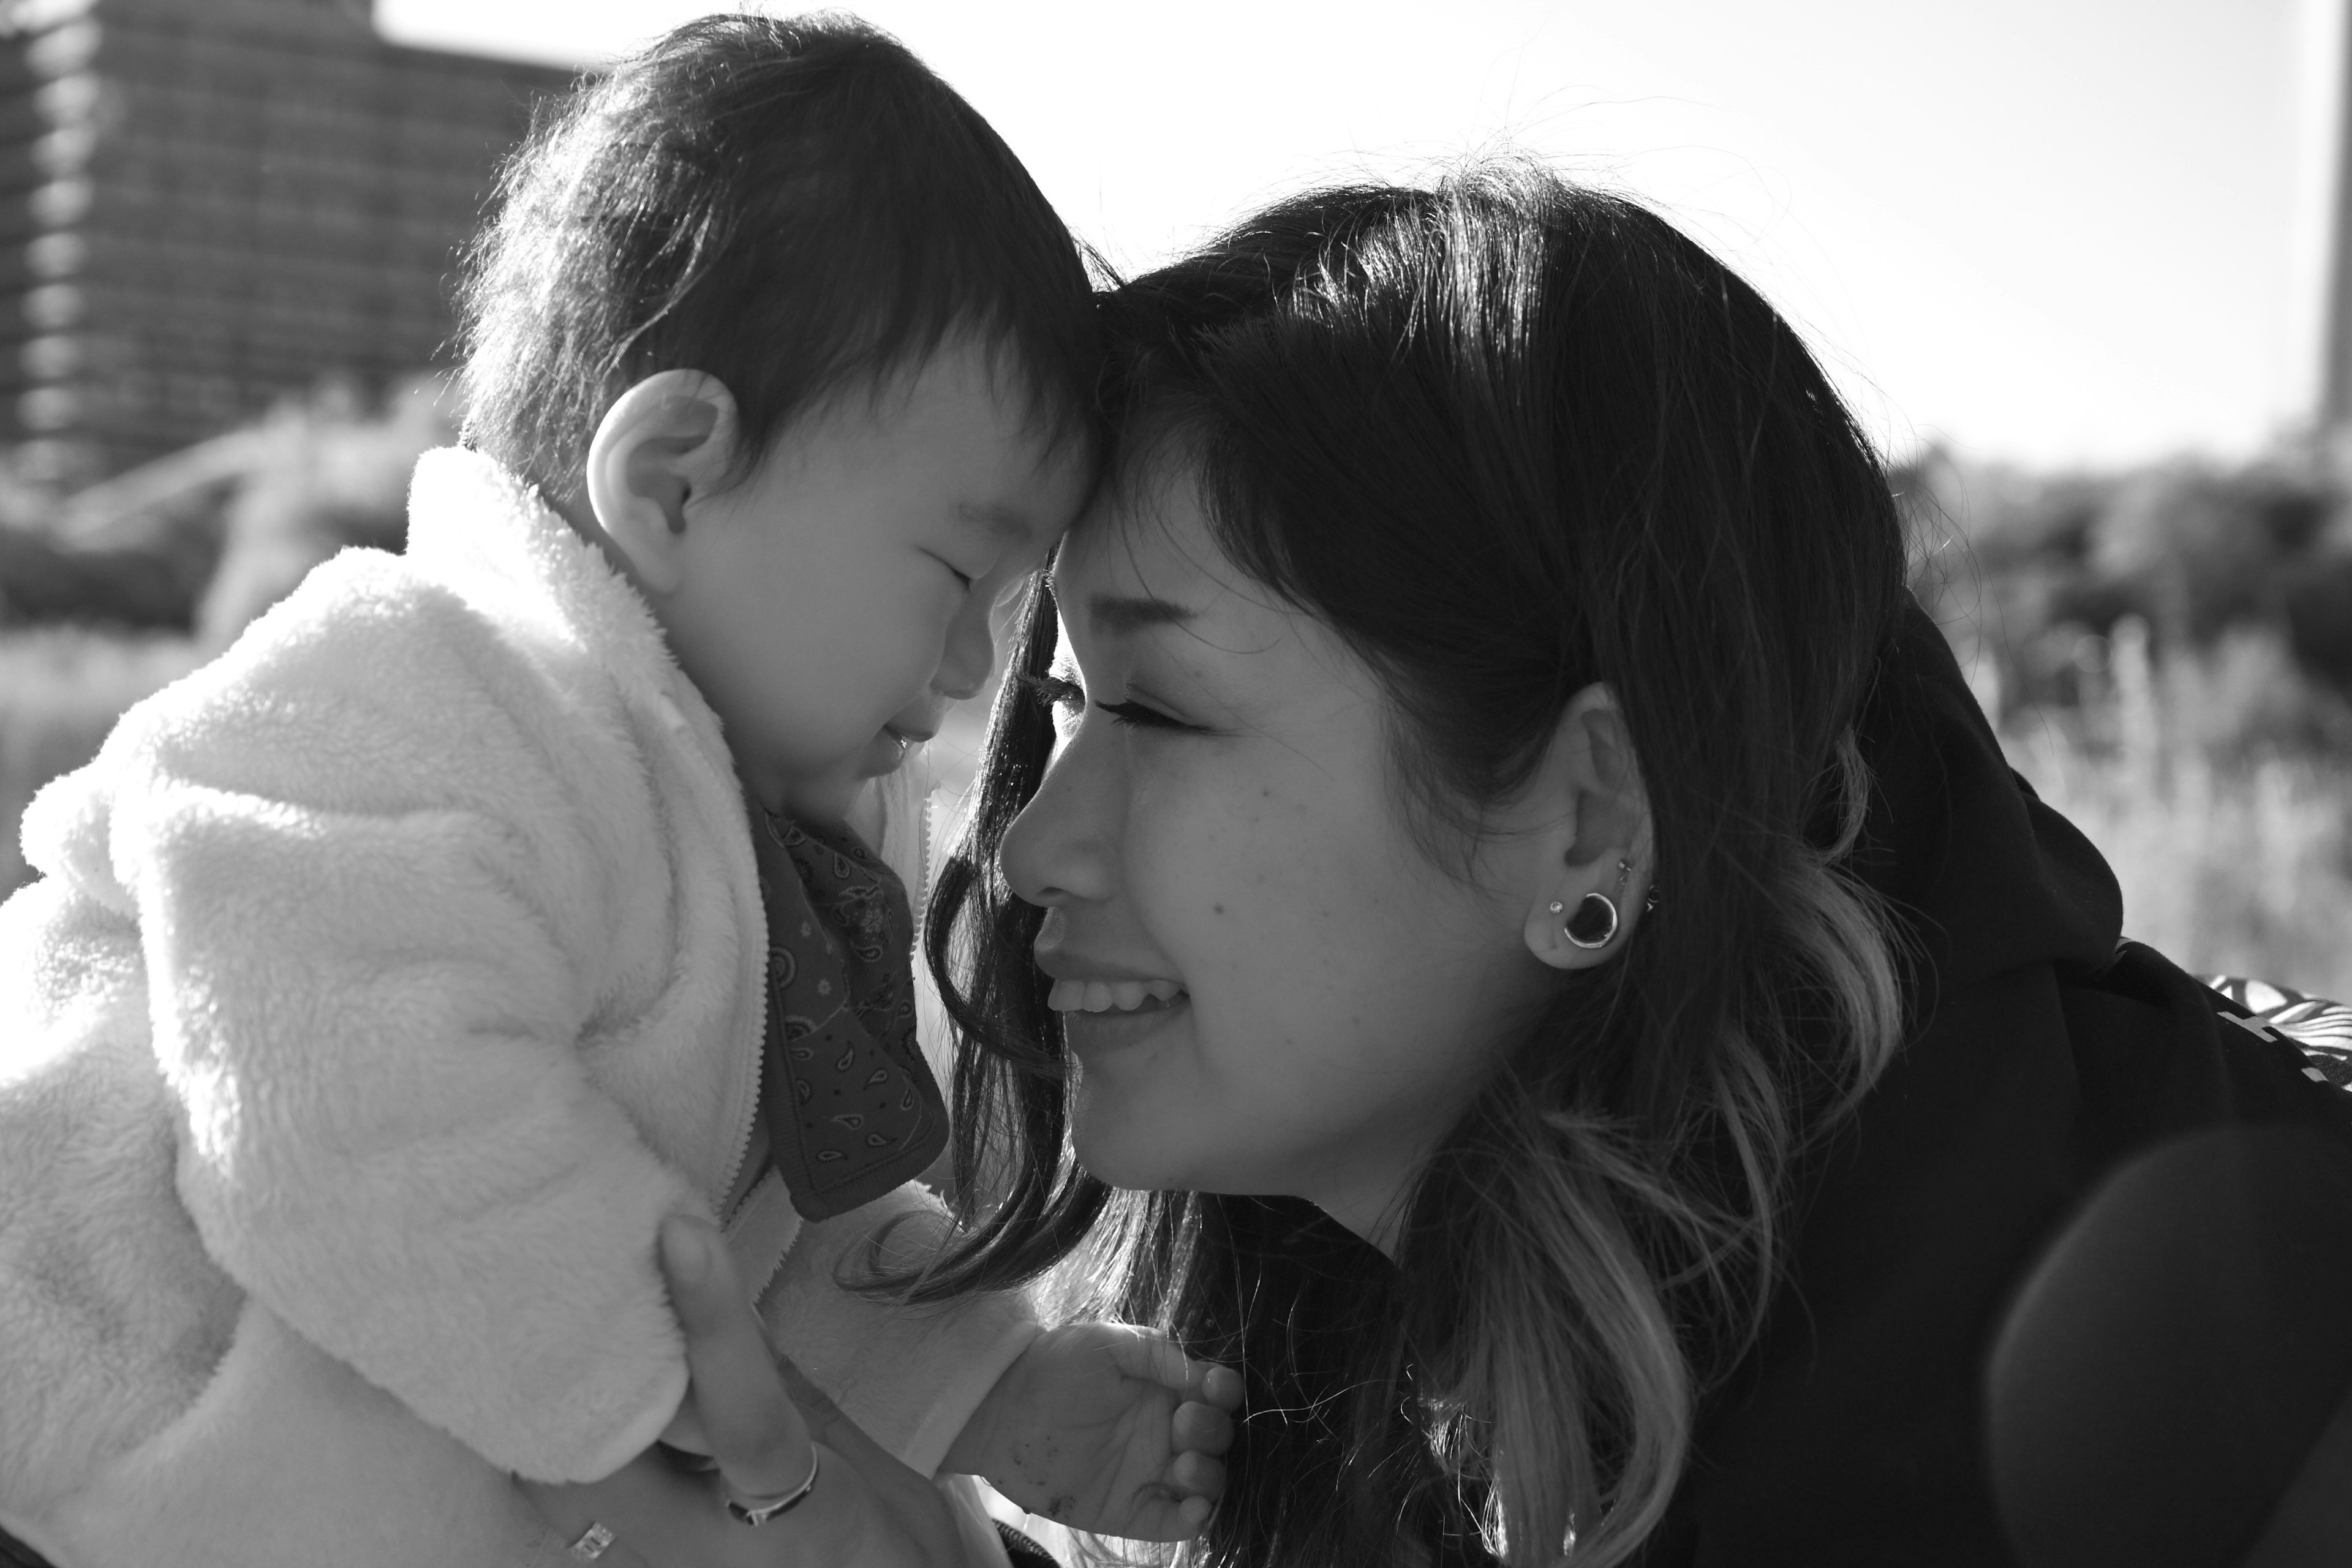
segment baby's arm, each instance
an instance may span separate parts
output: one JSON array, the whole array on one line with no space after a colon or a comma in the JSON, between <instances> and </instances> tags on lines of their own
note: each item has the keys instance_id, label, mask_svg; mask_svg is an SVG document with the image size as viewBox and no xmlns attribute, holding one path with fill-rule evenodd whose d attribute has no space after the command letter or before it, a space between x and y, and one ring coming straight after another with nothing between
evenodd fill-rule
<instances>
[{"instance_id":1,"label":"baby's arm","mask_svg":"<svg viewBox=\"0 0 2352 1568\"><path fill-rule=\"evenodd\" d=\"M556 1479L604 1474L651 1442L680 1400L686 1368L652 1250L661 1217L701 1202L586 1079L577 1050L611 889L601 888L574 787L499 700L496 649L468 623L440 637L430 616L318 595L280 608L273 628L125 724L77 787L42 799L29 826L95 896L129 901L142 931L157 1059L185 1112L177 1187L213 1258L301 1334L505 1469ZM496 797L530 803L527 814L500 813ZM348 620L306 626L305 610Z\"/></svg>"},{"instance_id":2,"label":"baby's arm","mask_svg":"<svg viewBox=\"0 0 2352 1568\"><path fill-rule=\"evenodd\" d=\"M1237 1373L1192 1361L1159 1335L1118 1324L1080 1323L1042 1332L1023 1293L982 1294L929 1307L904 1307L842 1287L861 1275L871 1238L884 1237L893 1266L915 1263L945 1235L948 1217L936 1201L911 1184L852 1214L804 1226L761 1304L775 1345L885 1448L922 1474L981 1475L1020 1507L1077 1528L1144 1539L1180 1540L1195 1534L1223 1488L1223 1464L1241 1390Z\"/></svg>"}]
</instances>

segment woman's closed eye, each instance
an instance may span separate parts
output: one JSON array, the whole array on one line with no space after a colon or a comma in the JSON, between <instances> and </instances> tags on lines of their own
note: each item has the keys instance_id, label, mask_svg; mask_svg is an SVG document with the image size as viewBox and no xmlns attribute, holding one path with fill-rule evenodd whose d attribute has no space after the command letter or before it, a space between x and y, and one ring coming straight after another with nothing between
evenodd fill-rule
<instances>
[{"instance_id":1,"label":"woman's closed eye","mask_svg":"<svg viewBox=\"0 0 2352 1568\"><path fill-rule=\"evenodd\" d=\"M1131 699L1115 704L1097 702L1094 705L1118 722L1125 726L1186 731L1196 728L1156 709Z\"/></svg>"},{"instance_id":2,"label":"woman's closed eye","mask_svg":"<svg viewBox=\"0 0 2352 1568\"><path fill-rule=\"evenodd\" d=\"M1084 689L1076 682L1055 674L1041 676L1019 675L1016 679L1052 705L1058 720L1065 721L1078 717L1088 704ZM1096 701L1092 706L1125 726L1185 731L1197 728L1132 697L1117 703Z\"/></svg>"}]
</instances>

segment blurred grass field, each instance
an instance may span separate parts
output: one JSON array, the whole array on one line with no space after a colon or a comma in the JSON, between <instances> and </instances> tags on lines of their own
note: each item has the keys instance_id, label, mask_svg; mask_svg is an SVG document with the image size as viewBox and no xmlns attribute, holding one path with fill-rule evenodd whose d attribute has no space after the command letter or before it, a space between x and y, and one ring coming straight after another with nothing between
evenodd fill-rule
<instances>
[{"instance_id":1,"label":"blurred grass field","mask_svg":"<svg viewBox=\"0 0 2352 1568\"><path fill-rule=\"evenodd\" d=\"M1913 589L1948 634L2017 769L2105 853L2123 889L2126 931L2196 973L2234 973L2321 995L2352 998L2352 446L2316 439L2288 444L2235 468L2183 461L2108 475L2034 475L1927 454L1895 476L1917 550Z\"/></svg>"},{"instance_id":2,"label":"blurred grass field","mask_svg":"<svg viewBox=\"0 0 2352 1568\"><path fill-rule=\"evenodd\" d=\"M2352 759L2323 749L2217 751L2199 741L2217 702L2259 703L2274 688L2245 685L2267 662L2242 657L2233 674L2224 659L2158 665L2147 657L2145 634L2126 621L2112 642L2112 680L2071 710L2012 712L2001 733L2011 762L2045 800L2080 827L2107 858L2123 889L2126 935L2151 945L2193 973L2231 973L2333 998L2352 997Z\"/></svg>"}]
</instances>

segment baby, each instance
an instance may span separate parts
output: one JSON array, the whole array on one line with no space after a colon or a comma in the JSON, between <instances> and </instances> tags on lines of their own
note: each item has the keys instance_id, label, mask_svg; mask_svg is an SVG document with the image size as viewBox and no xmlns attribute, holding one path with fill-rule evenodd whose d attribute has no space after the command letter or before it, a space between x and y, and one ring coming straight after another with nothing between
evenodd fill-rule
<instances>
[{"instance_id":1,"label":"baby","mask_svg":"<svg viewBox=\"0 0 2352 1568\"><path fill-rule=\"evenodd\" d=\"M519 158L468 281L468 445L419 464L405 555L353 550L322 567L215 662L126 714L94 763L42 792L23 830L38 879L0 910L0 1523L65 1566L560 1563L603 1547L551 1533L512 1480L593 1480L693 1426L680 1337L656 1261L656 1234L673 1212L714 1215L778 1344L873 1435L917 1469L984 1474L1024 1502L1083 1499L1064 1521L1117 1532L1185 1530L1206 1510L1178 1481L1176 1411L1202 1380L1085 1326L1041 1333L1022 1301L992 1297L918 1310L850 1287L882 1245L904 1261L939 1230L938 1206L907 1184L940 1150L946 1113L913 1040L909 913L898 879L843 824L861 793L987 676L991 602L1039 564L1092 483L1094 342L1087 281L1067 235L1010 151L970 108L898 45L851 22L739 16L690 24L583 89Z\"/></svg>"}]
</instances>

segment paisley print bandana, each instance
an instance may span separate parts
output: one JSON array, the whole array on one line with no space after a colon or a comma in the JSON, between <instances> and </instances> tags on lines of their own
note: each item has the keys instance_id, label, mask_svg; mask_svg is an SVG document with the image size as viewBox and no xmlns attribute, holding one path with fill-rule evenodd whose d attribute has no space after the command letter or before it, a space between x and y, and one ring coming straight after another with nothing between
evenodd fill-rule
<instances>
[{"instance_id":1,"label":"paisley print bandana","mask_svg":"<svg viewBox=\"0 0 2352 1568\"><path fill-rule=\"evenodd\" d=\"M769 1124L772 1158L803 1217L819 1221L865 1205L921 1173L945 1147L949 1120L940 1091L917 1044L911 962L912 920L900 879L845 826L811 827L758 811L753 843L770 934L762 1100Z\"/></svg>"}]
</instances>

